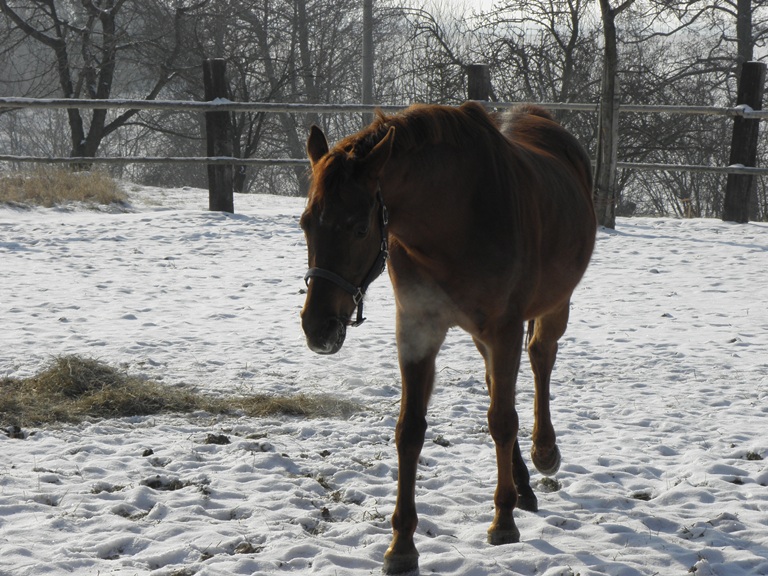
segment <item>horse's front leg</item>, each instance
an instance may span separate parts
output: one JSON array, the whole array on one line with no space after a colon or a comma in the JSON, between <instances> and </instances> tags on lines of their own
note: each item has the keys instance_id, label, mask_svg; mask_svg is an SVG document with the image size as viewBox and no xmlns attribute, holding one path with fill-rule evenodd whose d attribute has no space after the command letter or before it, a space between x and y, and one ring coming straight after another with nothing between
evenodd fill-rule
<instances>
[{"instance_id":1,"label":"horse's front leg","mask_svg":"<svg viewBox=\"0 0 768 576\"><path fill-rule=\"evenodd\" d=\"M488 531L488 542L495 545L519 542L520 534L513 519L513 511L517 504L518 495L515 483L515 450L519 425L518 417L515 407L515 396L516 380L520 364L523 335L523 326L522 321L510 323L488 339L485 343L488 349L487 365L490 378L489 388L490 404L488 414L489 430L496 446L497 468L497 486L494 497L495 517ZM518 448L518 460L522 462Z\"/></svg>"},{"instance_id":2,"label":"horse's front leg","mask_svg":"<svg viewBox=\"0 0 768 576\"><path fill-rule=\"evenodd\" d=\"M396 504L392 518L393 539L385 554L383 570L386 575L413 573L418 570L418 555L413 538L417 523L415 500L415 487L418 461L427 429L426 413L434 382L436 357L445 335L445 331L437 328L428 320L409 317L399 311L397 321L398 350L402 380L402 390L400 412L395 435L398 457L398 479Z\"/></svg>"}]
</instances>

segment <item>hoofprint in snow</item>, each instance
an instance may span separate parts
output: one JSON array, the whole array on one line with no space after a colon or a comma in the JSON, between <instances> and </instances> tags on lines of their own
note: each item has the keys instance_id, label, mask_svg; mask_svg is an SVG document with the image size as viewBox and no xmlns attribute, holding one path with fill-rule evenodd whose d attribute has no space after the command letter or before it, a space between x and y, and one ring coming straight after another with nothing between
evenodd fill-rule
<instances>
[{"instance_id":1,"label":"hoofprint in snow","mask_svg":"<svg viewBox=\"0 0 768 576\"><path fill-rule=\"evenodd\" d=\"M393 439L399 399L392 290L386 276L374 283L367 297L367 323L349 333L344 349L334 357L318 357L306 348L299 323L306 253L298 222L304 200L269 196L236 196L235 215L208 212L205 191L149 189L128 185L134 209L126 214L78 209L0 209L0 376L24 377L35 373L55 356L73 354L94 358L172 386L187 385L210 394L237 395L256 393L330 395L359 402L366 408L347 419L213 417L203 414L106 420L28 430L25 440L0 436L0 576L59 574L104 575L377 574L390 537L389 518L395 502L396 455ZM562 342L554 374L553 414L564 462L553 483L532 472L541 512L516 512L522 543L497 547L486 545L486 530L492 518L496 465L486 422L487 401L482 363L469 337L456 329L442 349L417 488L421 575L685 575L751 576L768 574L768 458L768 415L768 224L733 225L714 220L619 219L617 231L600 231L592 265L574 296L570 326ZM525 364L517 387L523 451L529 449L533 381ZM227 435L230 445L204 444L210 433Z\"/></svg>"}]
</instances>

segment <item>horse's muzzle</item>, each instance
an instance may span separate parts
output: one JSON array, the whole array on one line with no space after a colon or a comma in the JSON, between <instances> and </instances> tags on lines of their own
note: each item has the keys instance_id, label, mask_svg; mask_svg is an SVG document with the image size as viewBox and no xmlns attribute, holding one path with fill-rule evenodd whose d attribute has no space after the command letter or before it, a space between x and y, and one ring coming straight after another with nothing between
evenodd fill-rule
<instances>
[{"instance_id":1,"label":"horse's muzzle","mask_svg":"<svg viewBox=\"0 0 768 576\"><path fill-rule=\"evenodd\" d=\"M316 324L307 320L306 316L302 318L302 327L305 333L308 347L316 353L325 355L334 354L340 350L345 340L347 323L337 318L330 318L323 322Z\"/></svg>"}]
</instances>

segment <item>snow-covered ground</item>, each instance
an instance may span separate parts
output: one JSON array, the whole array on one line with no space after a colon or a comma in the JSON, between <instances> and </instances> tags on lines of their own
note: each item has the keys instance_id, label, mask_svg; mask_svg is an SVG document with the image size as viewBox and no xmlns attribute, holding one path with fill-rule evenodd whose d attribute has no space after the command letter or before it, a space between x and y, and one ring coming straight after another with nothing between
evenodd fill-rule
<instances>
[{"instance_id":1,"label":"snow-covered ground","mask_svg":"<svg viewBox=\"0 0 768 576\"><path fill-rule=\"evenodd\" d=\"M344 349L334 357L316 356L306 348L299 322L306 255L298 220L304 200L266 196L236 197L236 216L208 212L205 191L129 188L134 209L131 213L0 208L0 375L22 377L36 373L55 356L77 353L171 385L182 383L211 394L288 393L329 394L359 402L366 408L348 419L222 418L201 414L108 420L30 430L25 440L0 436L0 576L109 575L377 574L390 536L389 519L394 505L396 461L393 437L399 399L392 290L385 276L372 285L366 305L367 323L349 333ZM422 575L685 575L751 576L768 574L768 458L768 421L768 224L733 225L714 220L619 219L617 232L600 231L593 263L574 298L569 329L563 340L554 374L553 413L563 458L556 491L532 470L540 513L517 512L521 544L495 547L485 544L495 484L495 457L485 418L487 402L481 361L470 339L459 330L451 332L441 355L417 490L420 519L417 535ZM529 450L533 384L526 365L519 380L522 448ZM208 434L226 434L231 444L205 444Z\"/></svg>"}]
</instances>

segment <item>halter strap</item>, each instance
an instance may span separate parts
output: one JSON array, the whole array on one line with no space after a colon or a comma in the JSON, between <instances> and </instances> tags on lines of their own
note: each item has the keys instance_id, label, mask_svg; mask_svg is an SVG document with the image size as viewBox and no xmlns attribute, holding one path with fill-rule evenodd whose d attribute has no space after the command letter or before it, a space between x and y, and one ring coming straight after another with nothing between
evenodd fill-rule
<instances>
[{"instance_id":1,"label":"halter strap","mask_svg":"<svg viewBox=\"0 0 768 576\"><path fill-rule=\"evenodd\" d=\"M360 325L366 320L363 316L363 300L366 292L371 283L384 271L389 254L387 229L388 221L388 213L381 194L380 182L377 186L377 199L379 206L379 218L381 237L381 244L379 254L360 285L356 286L332 271L321 268L310 268L303 277L308 287L310 278L322 278L333 283L352 296L353 301L357 309L357 316L355 321L349 323L353 328Z\"/></svg>"}]
</instances>

